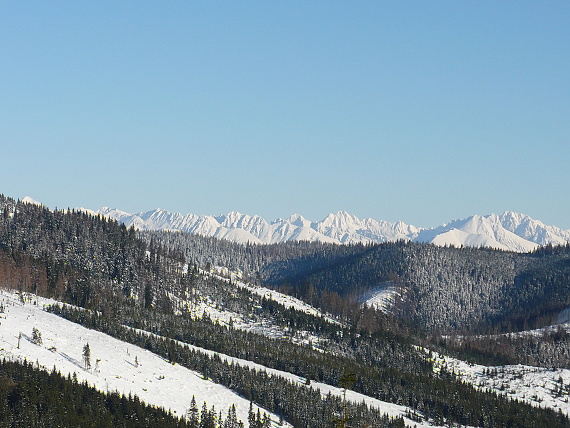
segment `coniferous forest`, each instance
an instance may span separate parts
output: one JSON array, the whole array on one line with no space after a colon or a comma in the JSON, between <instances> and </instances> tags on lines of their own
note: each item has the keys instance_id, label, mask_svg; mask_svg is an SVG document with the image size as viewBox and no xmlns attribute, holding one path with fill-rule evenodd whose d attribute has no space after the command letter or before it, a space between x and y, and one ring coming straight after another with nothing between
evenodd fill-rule
<instances>
[{"instance_id":1,"label":"coniferous forest","mask_svg":"<svg viewBox=\"0 0 570 428\"><path fill-rule=\"evenodd\" d=\"M525 363L539 366L570 368L570 337L563 328L531 336L508 334L552 325L559 313L570 306L570 247L546 247L528 254L471 248L453 248L405 242L368 245L336 245L302 242L267 245L244 245L176 232L139 232L104 218L73 210L52 210L0 195L0 287L53 298L69 305L53 305L49 310L67 319L141 347L197 372L280 416L295 427L363 426L402 426L402 419L392 419L364 405L349 405L337 397L323 397L309 385L311 380L342 387L350 374L351 389L372 397L409 407L435 422L487 427L568 426L570 422L562 413L511 400L492 392L479 391L444 371L436 373L421 346L476 362L492 364ZM137 397L107 396L71 379L5 360L0 366L0 426L220 426L206 411L200 420L183 420L140 402ZM266 286L301 299L326 313L333 321L282 305L246 288L231 287L235 279L209 274L215 265L241 272L240 279L254 286ZM223 324L191 312L204 299L220 310L287 330L288 337L277 338ZM224 362L183 345L193 345L305 377L308 385L301 387L281 378ZM397 296L389 313L361 305L360 296L387 283L396 288ZM320 338L320 349L292 339L304 334ZM264 422L251 417L250 426L264 426ZM132 425L132 413L143 423ZM74 415L63 420L59 415Z\"/></svg>"}]
</instances>

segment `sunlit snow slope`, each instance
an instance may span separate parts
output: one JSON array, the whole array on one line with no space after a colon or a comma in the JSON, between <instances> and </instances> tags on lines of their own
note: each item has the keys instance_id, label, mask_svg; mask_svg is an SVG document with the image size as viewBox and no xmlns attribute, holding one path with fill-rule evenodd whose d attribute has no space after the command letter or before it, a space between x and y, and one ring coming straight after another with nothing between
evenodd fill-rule
<instances>
[{"instance_id":1,"label":"sunlit snow slope","mask_svg":"<svg viewBox=\"0 0 570 428\"><path fill-rule=\"evenodd\" d=\"M547 407L562 411L565 415L570 415L569 394L560 388L570 383L570 369L550 369L521 365L495 366L486 366L467 363L463 361L434 353L435 370L440 370L444 368L449 372L453 372L456 376L480 389L490 390L508 397L529 403L536 406Z\"/></svg>"},{"instance_id":2,"label":"sunlit snow slope","mask_svg":"<svg viewBox=\"0 0 570 428\"><path fill-rule=\"evenodd\" d=\"M76 373L79 381L86 381L97 389L103 391L117 391L126 395L130 393L135 394L142 400L150 404L168 409L178 416L185 416L194 395L199 408L204 401L225 415L230 405L235 404L238 418L246 424L250 402L224 387L204 379L200 374L187 369L179 365L173 365L162 358L146 350L118 340L102 333L80 326L41 309L44 304L56 302L34 297L33 302L22 303L15 294L0 290L0 300L4 307L4 313L0 314L0 357L35 362L47 370L52 370L54 366L64 375ZM85 369L82 354L84 345L88 343L91 350L91 369ZM42 338L42 345L37 345L31 342L32 330L35 326L40 331ZM272 415L274 421L278 420L278 416ZM18 340L20 332L23 336Z\"/></svg>"},{"instance_id":3,"label":"sunlit snow slope","mask_svg":"<svg viewBox=\"0 0 570 428\"><path fill-rule=\"evenodd\" d=\"M42 306L58 302L33 296L24 304L16 293L0 289L0 300L5 310L0 315L0 358L37 362L43 369L50 370L54 367L65 375L75 373L79 381L85 381L101 391L117 391L124 394L134 394L147 403L169 409L177 415L184 416L194 395L199 406L205 401L225 413L231 404L235 404L238 418L247 425L249 402L226 388L203 378L200 374L169 362L151 352L73 323L43 310ZM323 396L329 393L339 396L346 396L347 400L357 403L365 402L368 406L376 408L392 417L405 416L409 408L385 402L351 391L317 382L311 382L311 386L320 390ZM305 383L305 379L293 374L269 368L244 360L220 354L216 354L229 362L265 371L274 376L280 376L300 385ZM81 352L87 342L91 348L92 368L85 369ZM41 346L31 342L33 327L39 329L43 340ZM428 422L420 423L404 418L407 426L428 427L433 425ZM211 355L215 352L191 346L192 348ZM267 412L277 425L278 417ZM17 336L22 333L20 342Z\"/></svg>"}]
</instances>

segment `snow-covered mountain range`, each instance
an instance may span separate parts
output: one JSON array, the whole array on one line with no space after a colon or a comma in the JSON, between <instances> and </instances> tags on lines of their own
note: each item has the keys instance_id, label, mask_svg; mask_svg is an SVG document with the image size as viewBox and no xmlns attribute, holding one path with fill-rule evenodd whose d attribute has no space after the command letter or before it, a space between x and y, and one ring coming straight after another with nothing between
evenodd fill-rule
<instances>
[{"instance_id":1,"label":"snow-covered mountain range","mask_svg":"<svg viewBox=\"0 0 570 428\"><path fill-rule=\"evenodd\" d=\"M173 213L160 209L133 214L116 209L104 207L96 211L82 209L94 215L99 215L119 221L128 227L133 226L139 230L173 230L220 238L242 243L261 243L266 244L297 240L315 241L344 244L362 242L386 242L400 240L407 240L445 245L485 247L522 252L532 251L539 246L549 244L558 245L570 242L570 231L553 226L548 226L523 214L507 211L500 215L492 214L483 216L475 215L433 228L428 229L420 228L400 222L378 221L370 218L362 220L355 216L344 211L329 215L321 221L313 222L298 214L293 215L287 219L279 219L269 222L257 215L252 216L235 212L218 216Z\"/></svg>"}]
</instances>

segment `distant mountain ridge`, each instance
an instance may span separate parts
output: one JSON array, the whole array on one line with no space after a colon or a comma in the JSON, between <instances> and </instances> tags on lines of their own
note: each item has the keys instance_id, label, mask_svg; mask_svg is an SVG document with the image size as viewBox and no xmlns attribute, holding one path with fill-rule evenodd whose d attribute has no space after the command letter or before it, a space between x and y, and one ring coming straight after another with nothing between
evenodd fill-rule
<instances>
[{"instance_id":1,"label":"distant mountain ridge","mask_svg":"<svg viewBox=\"0 0 570 428\"><path fill-rule=\"evenodd\" d=\"M508 211L500 215L492 214L483 216L475 215L430 229L420 228L400 222L378 221L370 218L362 219L344 211L329 215L321 221L313 222L298 214L294 214L287 219L277 219L269 223L258 215L252 216L233 211L225 215L216 216L173 213L159 209L134 214L107 207L94 211L80 208L94 215L101 215L140 230L167 230L180 231L244 243L268 244L296 240L314 241L341 244L368 242L376 243L403 240L432 243L442 246L446 245L484 247L520 252L528 252L546 244L562 245L570 242L570 230L564 230L555 226L549 226L526 215Z\"/></svg>"}]
</instances>

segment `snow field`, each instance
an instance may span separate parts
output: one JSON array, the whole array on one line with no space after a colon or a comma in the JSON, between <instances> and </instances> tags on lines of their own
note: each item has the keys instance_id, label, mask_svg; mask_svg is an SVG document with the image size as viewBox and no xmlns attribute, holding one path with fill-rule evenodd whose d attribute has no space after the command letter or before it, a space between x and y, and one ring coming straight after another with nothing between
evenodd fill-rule
<instances>
[{"instance_id":1,"label":"snow field","mask_svg":"<svg viewBox=\"0 0 570 428\"><path fill-rule=\"evenodd\" d=\"M236 394L227 388L204 379L200 374L176 364L172 364L157 355L146 350L68 321L42 310L42 306L58 302L40 298L33 298L37 305L30 302L22 303L16 294L0 289L0 300L4 307L4 313L0 314L0 357L16 360L32 362L49 371L55 367L64 375L76 375L79 381L86 381L92 386L101 391L117 391L125 395L137 395L143 402L170 410L177 416L185 416L194 395L199 409L206 400L209 409L213 406L225 416L231 403L235 404L237 416L248 427L247 419L250 402ZM91 369L85 369L82 353L83 346L88 343L91 350ZM31 342L32 331L34 327L40 331L43 343L39 346ZM277 427L278 416L261 409L261 411L269 414ZM18 337L21 332L22 336L18 348ZM259 407L254 405L254 412Z\"/></svg>"},{"instance_id":2,"label":"snow field","mask_svg":"<svg viewBox=\"0 0 570 428\"><path fill-rule=\"evenodd\" d=\"M393 307L397 298L401 296L394 282L387 282L387 283L380 285L363 296L360 300L363 305L375 308L385 313L389 313Z\"/></svg>"},{"instance_id":3,"label":"snow field","mask_svg":"<svg viewBox=\"0 0 570 428\"><path fill-rule=\"evenodd\" d=\"M536 406L547 407L557 410L561 410L565 415L570 415L569 393L560 391L560 386L570 386L570 369L550 369L521 365L495 366L486 366L469 363L433 352L434 370L438 371L444 368L449 372L453 372L458 378L471 384L478 389L493 391L511 398L526 402Z\"/></svg>"}]
</instances>

